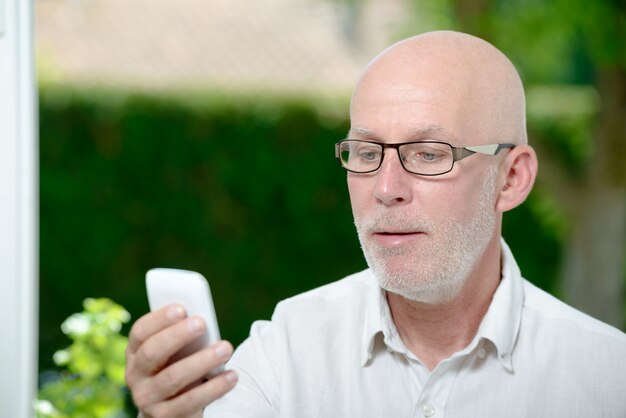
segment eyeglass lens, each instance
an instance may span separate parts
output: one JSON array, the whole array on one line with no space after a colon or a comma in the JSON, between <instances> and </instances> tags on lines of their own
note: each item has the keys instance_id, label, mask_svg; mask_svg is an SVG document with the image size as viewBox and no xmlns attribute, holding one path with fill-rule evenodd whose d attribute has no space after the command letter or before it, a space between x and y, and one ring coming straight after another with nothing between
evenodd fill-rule
<instances>
[{"instance_id":1,"label":"eyeglass lens","mask_svg":"<svg viewBox=\"0 0 626 418\"><path fill-rule=\"evenodd\" d=\"M408 171L419 174L433 175L448 172L452 167L454 159L451 146L444 143L432 142L405 143L398 147L398 152L403 167ZM371 172L378 169L382 161L384 149L381 144L352 140L345 140L340 145L340 158L344 167L351 171L361 173Z\"/></svg>"}]
</instances>

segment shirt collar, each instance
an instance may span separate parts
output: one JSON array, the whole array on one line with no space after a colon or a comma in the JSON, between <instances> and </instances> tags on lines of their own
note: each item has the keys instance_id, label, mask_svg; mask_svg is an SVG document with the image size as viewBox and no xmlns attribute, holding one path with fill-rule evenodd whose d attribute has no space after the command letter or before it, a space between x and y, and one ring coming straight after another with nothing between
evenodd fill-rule
<instances>
[{"instance_id":1,"label":"shirt collar","mask_svg":"<svg viewBox=\"0 0 626 418\"><path fill-rule=\"evenodd\" d=\"M519 331L524 297L521 273L508 245L501 239L502 278L486 314L481 322L476 336L468 348L477 345L480 340L486 339L492 342L496 348L499 361L508 371L513 371L511 356ZM386 345L392 350L402 352L407 351L402 347L396 347L396 342L400 341L397 331L392 322L391 314L387 303L385 291L381 289L373 273L368 269L368 282L367 305L366 309L361 349L361 365L366 366L373 356L377 334L382 334Z\"/></svg>"},{"instance_id":2,"label":"shirt collar","mask_svg":"<svg viewBox=\"0 0 626 418\"><path fill-rule=\"evenodd\" d=\"M509 371L513 371L512 354L519 333L524 299L523 284L521 273L508 245L501 238L501 250L502 276L501 281L493 296L491 304L480 325L475 340L486 339L492 342L496 348L498 357L502 365Z\"/></svg>"}]
</instances>

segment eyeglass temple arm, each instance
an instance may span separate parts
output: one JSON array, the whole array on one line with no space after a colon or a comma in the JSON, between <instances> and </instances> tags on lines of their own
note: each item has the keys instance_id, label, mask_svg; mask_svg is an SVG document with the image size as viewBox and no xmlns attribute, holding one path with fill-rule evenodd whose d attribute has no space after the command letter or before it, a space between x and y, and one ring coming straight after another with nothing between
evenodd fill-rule
<instances>
[{"instance_id":1,"label":"eyeglass temple arm","mask_svg":"<svg viewBox=\"0 0 626 418\"><path fill-rule=\"evenodd\" d=\"M496 155L503 149L509 148L513 148L517 145L509 143L503 144L493 144L473 146L467 147L457 148L453 148L452 150L454 158L454 161L457 161L467 157L475 153L480 153L488 155Z\"/></svg>"}]
</instances>

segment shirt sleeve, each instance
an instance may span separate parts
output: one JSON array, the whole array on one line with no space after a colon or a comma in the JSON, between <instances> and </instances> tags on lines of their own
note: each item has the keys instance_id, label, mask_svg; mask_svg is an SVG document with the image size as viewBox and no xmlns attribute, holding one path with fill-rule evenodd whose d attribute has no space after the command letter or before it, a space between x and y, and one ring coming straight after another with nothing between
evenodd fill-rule
<instances>
[{"instance_id":1,"label":"shirt sleeve","mask_svg":"<svg viewBox=\"0 0 626 418\"><path fill-rule=\"evenodd\" d=\"M234 389L221 398L205 408L203 418L279 418L279 413L278 409L279 379L281 365L278 361L281 357L280 340L276 325L268 321L257 321L252 326L250 336L235 351L226 368L237 371L239 379Z\"/></svg>"}]
</instances>

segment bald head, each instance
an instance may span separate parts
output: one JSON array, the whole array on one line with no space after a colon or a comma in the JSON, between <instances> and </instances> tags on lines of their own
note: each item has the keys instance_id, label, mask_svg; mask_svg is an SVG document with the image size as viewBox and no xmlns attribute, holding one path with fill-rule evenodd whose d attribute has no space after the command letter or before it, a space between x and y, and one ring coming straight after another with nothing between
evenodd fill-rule
<instances>
[{"instance_id":1,"label":"bald head","mask_svg":"<svg viewBox=\"0 0 626 418\"><path fill-rule=\"evenodd\" d=\"M433 127L442 131L459 145L501 142L527 143L524 90L518 73L507 57L489 43L470 35L448 31L438 31L415 36L396 43L381 53L366 67L359 80L352 98L351 115L354 129L371 129L359 127L358 113L363 107L376 106L383 108L395 107L395 111L390 112L391 119L403 119L403 106L412 108L415 125L415 129ZM393 142L404 138L387 138ZM397 132L401 136L407 132Z\"/></svg>"}]
</instances>

